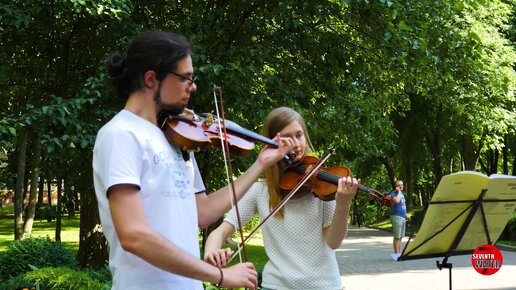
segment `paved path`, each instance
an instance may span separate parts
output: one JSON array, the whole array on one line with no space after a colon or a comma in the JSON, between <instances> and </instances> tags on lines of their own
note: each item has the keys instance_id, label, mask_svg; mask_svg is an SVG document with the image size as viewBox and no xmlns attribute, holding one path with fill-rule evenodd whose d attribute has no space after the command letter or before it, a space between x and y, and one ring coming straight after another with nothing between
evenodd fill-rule
<instances>
[{"instance_id":1,"label":"paved path","mask_svg":"<svg viewBox=\"0 0 516 290\"><path fill-rule=\"evenodd\" d=\"M436 261L442 262L443 258L432 258L394 262L390 256L392 252L392 238L391 233L374 229L350 227L348 235L341 246L336 252L342 279L347 290L403 290L407 289L414 290L449 290L449 269L439 270L436 265ZM452 256L447 261L452 264L452 289L457 290L461 289L475 290L485 289L516 290L516 252L501 249L503 260L502 266L497 273L487 276L477 273L471 264L471 255ZM404 243L409 239L405 238Z\"/></svg>"}]
</instances>

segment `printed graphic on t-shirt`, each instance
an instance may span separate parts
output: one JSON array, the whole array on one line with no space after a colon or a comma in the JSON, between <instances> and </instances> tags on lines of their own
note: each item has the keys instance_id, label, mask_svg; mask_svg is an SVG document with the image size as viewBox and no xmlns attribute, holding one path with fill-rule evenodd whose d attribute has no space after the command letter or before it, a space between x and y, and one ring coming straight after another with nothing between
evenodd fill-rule
<instances>
[{"instance_id":1,"label":"printed graphic on t-shirt","mask_svg":"<svg viewBox=\"0 0 516 290\"><path fill-rule=\"evenodd\" d=\"M164 164L166 168L169 177L170 187L168 187L166 191L162 191L161 195L166 198L181 199L189 199L194 198L195 195L192 188L193 178L193 166L191 161L185 162L183 159L181 154L176 150L171 150L172 154L168 152L161 152L157 155L159 160L157 166L160 164Z\"/></svg>"}]
</instances>

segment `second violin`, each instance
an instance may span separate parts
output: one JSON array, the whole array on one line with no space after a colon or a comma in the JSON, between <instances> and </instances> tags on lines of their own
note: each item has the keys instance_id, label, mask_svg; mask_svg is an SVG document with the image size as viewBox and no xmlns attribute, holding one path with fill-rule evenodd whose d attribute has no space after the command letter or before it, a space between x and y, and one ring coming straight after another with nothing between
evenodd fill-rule
<instances>
[{"instance_id":1,"label":"second violin","mask_svg":"<svg viewBox=\"0 0 516 290\"><path fill-rule=\"evenodd\" d=\"M322 200L327 201L334 200L337 189L338 182L340 178L348 176L353 176L349 168L345 166L336 166L326 169L319 169L304 186L304 190L302 192L310 191L317 197ZM318 162L318 158L311 156L306 156L299 164L289 168L281 175L279 186L282 191L287 193L294 188L303 177L309 172L311 167ZM357 190L367 194L374 199L384 205L389 206L392 204L392 198L366 186L359 184Z\"/></svg>"}]
</instances>

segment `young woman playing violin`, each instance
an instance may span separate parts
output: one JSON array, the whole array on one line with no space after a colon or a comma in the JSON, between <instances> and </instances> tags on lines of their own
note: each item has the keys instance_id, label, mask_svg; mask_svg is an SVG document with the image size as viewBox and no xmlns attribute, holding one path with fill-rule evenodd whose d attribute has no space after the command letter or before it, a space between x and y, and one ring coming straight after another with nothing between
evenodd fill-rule
<instances>
[{"instance_id":1,"label":"young woman playing violin","mask_svg":"<svg viewBox=\"0 0 516 290\"><path fill-rule=\"evenodd\" d=\"M334 250L340 246L347 233L350 204L357 191L358 181L351 177L339 178L335 199L331 201L323 201L308 193L289 200L274 216L263 223L262 231L265 249L269 260L266 264L263 273L262 289L342 289L342 284ZM246 224L257 212L262 220L279 204L284 197L279 188L279 182L284 169L280 162L265 170L265 180L260 180L254 183L246 194L238 203L239 213L242 224ZM311 152L312 148L304 120L300 114L288 107L280 107L269 113L264 122L263 135L267 137L274 136L278 133L293 138L295 145L294 149L296 156L293 163L300 161ZM222 224L209 235L205 248L204 260L218 267L225 267L232 254L229 248L221 249L223 243L232 235L238 223L234 208L229 213Z\"/></svg>"}]
</instances>

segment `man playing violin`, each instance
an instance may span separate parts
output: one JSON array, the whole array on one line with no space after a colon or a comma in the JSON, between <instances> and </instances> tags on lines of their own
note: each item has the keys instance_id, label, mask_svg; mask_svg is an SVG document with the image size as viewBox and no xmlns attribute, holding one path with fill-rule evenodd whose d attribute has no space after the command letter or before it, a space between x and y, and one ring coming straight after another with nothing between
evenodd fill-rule
<instances>
[{"instance_id":1,"label":"man playing violin","mask_svg":"<svg viewBox=\"0 0 516 290\"><path fill-rule=\"evenodd\" d=\"M347 234L350 205L359 184L356 178L349 177L339 178L335 199L331 201L324 201L308 193L290 200L273 216L264 223L262 229L265 250L269 259L263 271L262 289L342 289L342 283L334 250L339 247ZM238 204L239 214L243 225L250 221L257 212L261 220L267 218L270 211L276 208L284 197L279 186L279 181L284 171L281 162L265 170L265 179L256 181ZM280 107L269 113L264 122L263 135L268 137L278 135L291 137L295 144L294 150L296 155L294 163L301 161L313 150L309 138L305 123L301 115L290 108ZM205 260L219 267L225 267L233 252L229 248L221 249L224 242L232 235L238 223L235 210L231 210L221 225L209 235L205 248Z\"/></svg>"},{"instance_id":2,"label":"man playing violin","mask_svg":"<svg viewBox=\"0 0 516 290\"><path fill-rule=\"evenodd\" d=\"M112 55L108 61L107 68L115 83L117 96L127 100L124 108L99 130L95 144L93 159L94 182L103 230L110 246L109 263L113 278L113 289L203 289L202 281L208 281L228 288L239 287L257 288L257 273L252 263L241 263L229 268L221 269L201 260L198 242L198 226L203 227L210 225L230 209L231 205L227 186L207 196L193 153L186 159L178 147L169 143L157 123L157 116L163 109L174 115L182 113L196 87L191 55L192 51L190 43L182 36L162 31L156 31L143 34L131 42L126 56ZM277 150L266 146L252 166L234 183L237 198L241 197L263 171L283 158L293 147L293 139L277 134L274 140L280 144Z\"/></svg>"}]
</instances>

